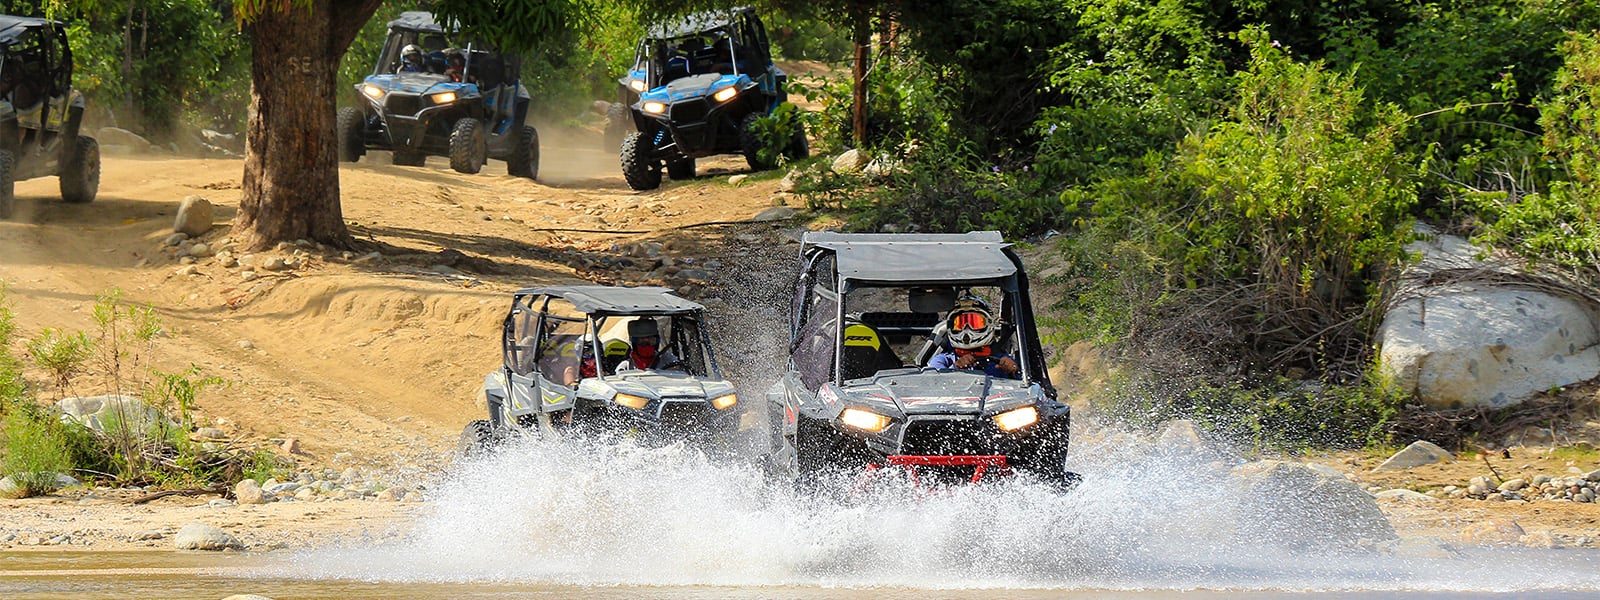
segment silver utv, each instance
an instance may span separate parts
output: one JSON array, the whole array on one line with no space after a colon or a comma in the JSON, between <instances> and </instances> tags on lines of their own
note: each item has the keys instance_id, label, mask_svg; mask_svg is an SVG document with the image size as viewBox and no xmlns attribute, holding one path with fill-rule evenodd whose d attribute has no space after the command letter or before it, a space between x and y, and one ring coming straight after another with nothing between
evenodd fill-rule
<instances>
[{"instance_id":1,"label":"silver utv","mask_svg":"<svg viewBox=\"0 0 1600 600\"><path fill-rule=\"evenodd\" d=\"M949 479L978 481L985 468L1025 471L1067 486L1077 477L1064 469L1070 425L1070 408L1056 400L1037 333L1022 261L996 231L955 234L844 234L815 232L804 235L792 308L788 372L768 392L769 415L774 419L769 468L807 487L821 483L828 472L857 473L895 464L940 472ZM1002 325L995 349L1012 356L1020 369L1020 378L993 377L980 370L936 370L926 365L945 346L942 319L956 306L958 295L987 299Z\"/></svg>"},{"instance_id":2,"label":"silver utv","mask_svg":"<svg viewBox=\"0 0 1600 600\"><path fill-rule=\"evenodd\" d=\"M0 219L10 218L14 206L14 182L45 176L58 176L62 200L71 203L89 203L97 196L100 177L100 153L97 140L81 132L85 109L84 97L72 87L73 58L65 24L42 18L0 15Z\"/></svg>"},{"instance_id":3,"label":"silver utv","mask_svg":"<svg viewBox=\"0 0 1600 600\"><path fill-rule=\"evenodd\" d=\"M706 308L660 287L618 287L585 285L522 289L513 294L511 307L503 325L503 366L486 376L482 392L489 418L470 423L462 435L463 450L484 449L505 435L516 432L539 434L567 430L613 431L655 444L682 441L711 448L727 447L744 409L733 385L721 376L706 330ZM655 320L661 336L660 348L678 357L678 367L653 370L618 370L619 363L626 358L628 322L641 319Z\"/></svg>"}]
</instances>

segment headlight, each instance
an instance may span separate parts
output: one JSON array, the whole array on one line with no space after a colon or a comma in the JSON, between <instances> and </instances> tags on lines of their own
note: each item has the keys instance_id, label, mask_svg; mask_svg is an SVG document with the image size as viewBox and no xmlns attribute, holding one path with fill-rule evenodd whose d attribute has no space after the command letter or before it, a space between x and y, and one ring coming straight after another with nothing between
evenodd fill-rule
<instances>
[{"instance_id":1,"label":"headlight","mask_svg":"<svg viewBox=\"0 0 1600 600\"><path fill-rule=\"evenodd\" d=\"M666 110L666 104L659 102L647 102L643 104L642 108L644 112L652 114L663 114Z\"/></svg>"},{"instance_id":2,"label":"headlight","mask_svg":"<svg viewBox=\"0 0 1600 600\"><path fill-rule=\"evenodd\" d=\"M714 93L713 98L719 102L725 102L735 97L738 93L738 88L730 86Z\"/></svg>"},{"instance_id":3,"label":"headlight","mask_svg":"<svg viewBox=\"0 0 1600 600\"><path fill-rule=\"evenodd\" d=\"M1026 406L995 415L992 420L1004 431L1014 431L1038 422L1038 410L1032 406Z\"/></svg>"},{"instance_id":4,"label":"headlight","mask_svg":"<svg viewBox=\"0 0 1600 600\"><path fill-rule=\"evenodd\" d=\"M628 86L636 92L642 93L645 89L645 81L638 79L631 79Z\"/></svg>"},{"instance_id":5,"label":"headlight","mask_svg":"<svg viewBox=\"0 0 1600 600\"><path fill-rule=\"evenodd\" d=\"M628 407L637 410L642 410L650 401L648 398L629 394L619 393L614 397L614 402L620 405Z\"/></svg>"},{"instance_id":6,"label":"headlight","mask_svg":"<svg viewBox=\"0 0 1600 600\"><path fill-rule=\"evenodd\" d=\"M736 394L728 394L712 399L711 402L712 406L719 410L723 410L733 406L738 403L738 398Z\"/></svg>"},{"instance_id":7,"label":"headlight","mask_svg":"<svg viewBox=\"0 0 1600 600\"><path fill-rule=\"evenodd\" d=\"M362 87L362 92L369 97L373 99L379 99L386 93L381 87L371 84L367 84Z\"/></svg>"},{"instance_id":8,"label":"headlight","mask_svg":"<svg viewBox=\"0 0 1600 600\"><path fill-rule=\"evenodd\" d=\"M453 102L457 99L457 94L454 92L441 92L430 96L431 101L435 104L445 104Z\"/></svg>"},{"instance_id":9,"label":"headlight","mask_svg":"<svg viewBox=\"0 0 1600 600\"><path fill-rule=\"evenodd\" d=\"M870 432L878 432L887 427L890 422L889 417L861 409L847 408L841 413L840 420L846 425Z\"/></svg>"}]
</instances>

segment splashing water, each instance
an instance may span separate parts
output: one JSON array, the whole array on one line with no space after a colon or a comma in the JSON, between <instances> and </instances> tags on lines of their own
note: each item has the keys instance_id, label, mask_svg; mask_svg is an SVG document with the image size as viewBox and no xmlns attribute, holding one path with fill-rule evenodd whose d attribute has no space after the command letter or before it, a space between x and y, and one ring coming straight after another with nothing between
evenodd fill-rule
<instances>
[{"instance_id":1,"label":"splashing water","mask_svg":"<svg viewBox=\"0 0 1600 600\"><path fill-rule=\"evenodd\" d=\"M695 450L573 439L519 441L491 456L463 464L433 492L434 499L407 536L375 547L321 549L297 555L277 574L300 578L347 578L400 582L545 582L571 585L804 586L958 589L1009 588L1100 590L1299 590L1513 591L1535 589L1600 589L1600 554L1586 550L1470 549L1412 554L1381 544L1295 539L1295 532L1315 531L1337 517L1285 499L1247 491L1214 460L1114 437L1105 442L1078 445L1071 466L1085 477L1078 490L1065 494L1020 478L929 493L890 479L854 495L811 497L765 481L757 466L714 463Z\"/></svg>"}]
</instances>

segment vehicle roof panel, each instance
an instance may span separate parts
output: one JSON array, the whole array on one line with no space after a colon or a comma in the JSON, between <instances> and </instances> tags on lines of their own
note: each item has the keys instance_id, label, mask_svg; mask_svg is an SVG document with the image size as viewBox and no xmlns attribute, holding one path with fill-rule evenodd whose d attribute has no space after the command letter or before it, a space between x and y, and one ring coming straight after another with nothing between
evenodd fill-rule
<instances>
[{"instance_id":1,"label":"vehicle roof panel","mask_svg":"<svg viewBox=\"0 0 1600 600\"><path fill-rule=\"evenodd\" d=\"M837 258L836 269L846 279L887 283L896 282L926 283L930 282L991 280L1016 274L1017 267L1003 250L1009 246L997 231L985 231L960 234L843 234L827 232L806 233L802 244L834 250Z\"/></svg>"},{"instance_id":2,"label":"vehicle roof panel","mask_svg":"<svg viewBox=\"0 0 1600 600\"><path fill-rule=\"evenodd\" d=\"M740 13L754 11L748 7L741 7L732 9L719 11L708 11L689 15L676 20L671 20L653 25L649 30L648 35L650 39L671 39L703 32L732 24Z\"/></svg>"},{"instance_id":3,"label":"vehicle roof panel","mask_svg":"<svg viewBox=\"0 0 1600 600\"><path fill-rule=\"evenodd\" d=\"M576 285L528 288L517 291L518 295L540 294L560 297L572 302L576 309L585 313L598 313L622 315L633 314L682 314L704 310L702 305L673 295L672 290L662 287L628 287Z\"/></svg>"},{"instance_id":4,"label":"vehicle roof panel","mask_svg":"<svg viewBox=\"0 0 1600 600\"><path fill-rule=\"evenodd\" d=\"M15 41L27 30L54 24L52 20L34 17L26 17L7 15L0 15L0 43L10 43Z\"/></svg>"},{"instance_id":5,"label":"vehicle roof panel","mask_svg":"<svg viewBox=\"0 0 1600 600\"><path fill-rule=\"evenodd\" d=\"M431 12L425 11L406 11L394 20L388 23L389 29L399 29L425 32L444 33L443 29L437 22Z\"/></svg>"}]
</instances>

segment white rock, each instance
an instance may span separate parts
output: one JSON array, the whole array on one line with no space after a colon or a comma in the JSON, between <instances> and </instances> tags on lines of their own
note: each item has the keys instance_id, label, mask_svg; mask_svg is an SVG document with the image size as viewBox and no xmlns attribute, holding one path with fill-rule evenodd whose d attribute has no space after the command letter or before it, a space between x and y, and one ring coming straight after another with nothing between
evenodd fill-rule
<instances>
[{"instance_id":1,"label":"white rock","mask_svg":"<svg viewBox=\"0 0 1600 600\"><path fill-rule=\"evenodd\" d=\"M49 490L42 490L49 493L63 488L79 486L81 482L74 478L63 473L42 473L45 477L37 478L49 481ZM13 497L19 494L21 490L15 479L16 475L0 478L0 497Z\"/></svg>"},{"instance_id":2,"label":"white rock","mask_svg":"<svg viewBox=\"0 0 1600 600\"><path fill-rule=\"evenodd\" d=\"M1500 408L1520 403L1538 392L1594 378L1600 371L1600 329L1595 316L1597 308L1563 297L1536 291L1463 284L1406 291L1385 317L1378 331L1380 368L1400 386L1435 408L1487 407ZM1422 252L1425 259L1411 273L1446 267L1489 267L1470 256L1476 250L1464 240L1440 235L1430 242L1415 244L1409 249Z\"/></svg>"},{"instance_id":3,"label":"white rock","mask_svg":"<svg viewBox=\"0 0 1600 600\"><path fill-rule=\"evenodd\" d=\"M832 171L839 173L853 173L861 171L869 162L870 158L866 153L856 149L850 149L834 159L832 166Z\"/></svg>"},{"instance_id":4,"label":"white rock","mask_svg":"<svg viewBox=\"0 0 1600 600\"><path fill-rule=\"evenodd\" d=\"M123 146L138 151L148 151L152 145L147 139L129 130L113 127L102 127L94 132L98 142L104 145Z\"/></svg>"},{"instance_id":5,"label":"white rock","mask_svg":"<svg viewBox=\"0 0 1600 600\"><path fill-rule=\"evenodd\" d=\"M175 548L182 550L211 550L240 549L244 546L238 539L219 528L207 524L197 523L191 523L181 528L174 537Z\"/></svg>"},{"instance_id":6,"label":"white rock","mask_svg":"<svg viewBox=\"0 0 1600 600\"><path fill-rule=\"evenodd\" d=\"M301 489L302 485L297 482L284 482L280 483L274 483L263 487L264 490L275 495L290 494L295 493Z\"/></svg>"},{"instance_id":7,"label":"white rock","mask_svg":"<svg viewBox=\"0 0 1600 600\"><path fill-rule=\"evenodd\" d=\"M731 185L736 187L742 185L750 177L746 174L738 174L729 177L728 182Z\"/></svg>"},{"instance_id":8,"label":"white rock","mask_svg":"<svg viewBox=\"0 0 1600 600\"><path fill-rule=\"evenodd\" d=\"M252 341L247 339L243 339L238 341L236 345L240 348L248 350L256 348Z\"/></svg>"},{"instance_id":9,"label":"white rock","mask_svg":"<svg viewBox=\"0 0 1600 600\"><path fill-rule=\"evenodd\" d=\"M1409 489L1391 489L1376 493L1375 498L1382 500L1417 502L1430 502L1436 500L1432 497Z\"/></svg>"},{"instance_id":10,"label":"white rock","mask_svg":"<svg viewBox=\"0 0 1600 600\"><path fill-rule=\"evenodd\" d=\"M57 402L56 407L63 421L76 422L96 431L105 432L105 423L119 423L132 427L135 432L146 433L158 424L176 426L162 411L135 397L123 395L105 395L88 397L70 397Z\"/></svg>"},{"instance_id":11,"label":"white rock","mask_svg":"<svg viewBox=\"0 0 1600 600\"><path fill-rule=\"evenodd\" d=\"M1524 489L1527 485L1527 481L1520 478L1516 478L1503 482L1500 486L1496 487L1498 491L1505 492L1514 492Z\"/></svg>"},{"instance_id":12,"label":"white rock","mask_svg":"<svg viewBox=\"0 0 1600 600\"><path fill-rule=\"evenodd\" d=\"M791 193L797 190L798 185L799 171L796 169L790 169L779 183L777 189L780 192Z\"/></svg>"},{"instance_id":13,"label":"white rock","mask_svg":"<svg viewBox=\"0 0 1600 600\"><path fill-rule=\"evenodd\" d=\"M187 234L191 238L196 237L210 230L214 222L214 208L208 200L199 196L188 196L180 203L174 225L174 231Z\"/></svg>"},{"instance_id":14,"label":"white rock","mask_svg":"<svg viewBox=\"0 0 1600 600\"><path fill-rule=\"evenodd\" d=\"M276 272L277 271L281 271L289 268L289 263L280 257L273 257L266 260L262 267L263 270Z\"/></svg>"},{"instance_id":15,"label":"white rock","mask_svg":"<svg viewBox=\"0 0 1600 600\"><path fill-rule=\"evenodd\" d=\"M1393 455L1373 470L1378 471L1404 470L1409 468L1453 460L1453 455L1435 444L1419 439Z\"/></svg>"},{"instance_id":16,"label":"white rock","mask_svg":"<svg viewBox=\"0 0 1600 600\"><path fill-rule=\"evenodd\" d=\"M268 501L267 496L259 483L252 479L243 479L237 483L234 489L234 494L238 504L264 504Z\"/></svg>"},{"instance_id":17,"label":"white rock","mask_svg":"<svg viewBox=\"0 0 1600 600\"><path fill-rule=\"evenodd\" d=\"M761 211L754 216L753 220L759 222L769 222L789 219L794 217L798 214L798 210L788 207L779 206L765 209Z\"/></svg>"}]
</instances>

